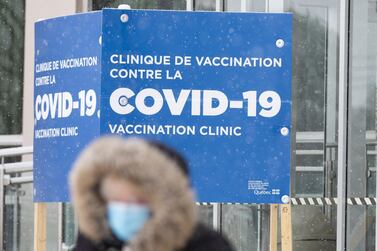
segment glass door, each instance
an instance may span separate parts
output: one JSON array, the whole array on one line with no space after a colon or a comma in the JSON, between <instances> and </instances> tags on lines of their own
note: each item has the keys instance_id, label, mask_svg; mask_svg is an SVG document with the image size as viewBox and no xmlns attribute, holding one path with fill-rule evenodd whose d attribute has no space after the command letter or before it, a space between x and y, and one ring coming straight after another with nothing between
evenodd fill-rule
<instances>
[{"instance_id":1,"label":"glass door","mask_svg":"<svg viewBox=\"0 0 377 251\"><path fill-rule=\"evenodd\" d=\"M377 127L376 113L377 109L376 103L377 85L377 0L352 0L350 3L350 35L349 42L350 46L349 55L349 79L348 140L347 191L347 197L352 199L352 205L348 204L346 208L347 212L346 221L346 248L351 251L362 250L375 250L375 227L376 207L370 204L365 198L376 197L376 161L377 151L376 144L377 137L376 133Z\"/></svg>"},{"instance_id":2,"label":"glass door","mask_svg":"<svg viewBox=\"0 0 377 251\"><path fill-rule=\"evenodd\" d=\"M330 1L290 0L284 2L282 11L293 13L294 36L293 57L294 61L292 90L293 98L293 125L294 129L292 165L291 173L292 197L297 199L302 198L307 198L307 204L316 204L312 198L323 198L324 205L293 206L292 211L294 250L335 250L336 242L336 205L326 205L326 198L336 198L337 129L338 41L338 14L339 8L338 1ZM269 250L269 221L269 206L259 206L222 205L222 231L231 238L237 250ZM225 1L225 11L237 11L237 8L246 8L246 11L261 11L261 7L264 7L263 11L278 11L282 7L282 2L268 1Z\"/></svg>"},{"instance_id":3,"label":"glass door","mask_svg":"<svg viewBox=\"0 0 377 251\"><path fill-rule=\"evenodd\" d=\"M306 201L309 205L293 207L292 212L294 246L295 250L323 250L335 250L336 242L336 206L323 198L333 199L336 195L337 131L337 91L338 79L337 75L338 45L338 17L339 5L337 0L327 1L292 0L287 2L286 10L294 14L294 60L292 89L294 98L293 112L294 116L293 124L296 132L295 151L292 174L292 198L308 198ZM309 198L322 198L323 205L316 205L318 201Z\"/></svg>"}]
</instances>

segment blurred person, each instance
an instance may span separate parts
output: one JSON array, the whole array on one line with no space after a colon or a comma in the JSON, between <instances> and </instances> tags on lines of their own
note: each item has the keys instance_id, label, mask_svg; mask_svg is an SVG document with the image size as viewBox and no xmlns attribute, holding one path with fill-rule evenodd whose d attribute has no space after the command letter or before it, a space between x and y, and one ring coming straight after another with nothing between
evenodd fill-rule
<instances>
[{"instance_id":1,"label":"blurred person","mask_svg":"<svg viewBox=\"0 0 377 251\"><path fill-rule=\"evenodd\" d=\"M230 244L218 233L206 227L198 222L193 192L190 187L186 162L177 152L160 143L135 138L125 139L115 136L99 138L84 150L76 161L70 175L70 182L73 204L79 223L79 233L74 251L103 251L108 250L141 251L232 251Z\"/></svg>"}]
</instances>

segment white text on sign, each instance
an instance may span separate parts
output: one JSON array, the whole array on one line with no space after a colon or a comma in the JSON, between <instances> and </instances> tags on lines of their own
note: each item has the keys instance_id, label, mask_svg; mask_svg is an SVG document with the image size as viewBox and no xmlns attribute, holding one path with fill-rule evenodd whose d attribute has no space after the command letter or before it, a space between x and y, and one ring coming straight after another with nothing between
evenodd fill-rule
<instances>
[{"instance_id":1,"label":"white text on sign","mask_svg":"<svg viewBox=\"0 0 377 251\"><path fill-rule=\"evenodd\" d=\"M165 103L170 111L171 115L178 116L182 114L187 103L191 100L190 114L193 116L218 116L223 114L229 109L244 109L244 101L246 101L247 117L256 117L258 114L263 117L274 117L279 113L281 106L281 99L278 93L274 91L265 91L259 94L255 91L247 91L242 93L242 100L229 100L225 93L217 90L196 90L182 89L177 96L172 89L163 89L161 91L151 88L143 89L136 94L134 91L128 88L118 88L111 93L110 100L110 105L113 111L118 114L123 115L129 114L136 109L141 113L145 115L155 115L161 111ZM134 98L134 105L129 101ZM154 102L145 102L149 100ZM260 108L258 113L258 106Z\"/></svg>"},{"instance_id":2,"label":"white text on sign","mask_svg":"<svg viewBox=\"0 0 377 251\"><path fill-rule=\"evenodd\" d=\"M47 120L45 119L65 118L69 117L72 113L72 111L76 109L80 110L80 116L91 116L95 113L97 104L97 99L96 94L94 90L91 89L87 91L83 90L78 92L78 101L74 101L71 92L66 92L48 93L41 95L37 95L35 99L35 118L38 122L40 119Z\"/></svg>"}]
</instances>

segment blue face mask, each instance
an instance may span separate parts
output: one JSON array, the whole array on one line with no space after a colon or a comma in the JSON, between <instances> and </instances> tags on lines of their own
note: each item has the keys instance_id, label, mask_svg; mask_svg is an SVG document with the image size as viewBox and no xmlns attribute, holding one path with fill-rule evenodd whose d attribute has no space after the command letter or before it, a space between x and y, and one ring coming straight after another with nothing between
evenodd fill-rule
<instances>
[{"instance_id":1,"label":"blue face mask","mask_svg":"<svg viewBox=\"0 0 377 251\"><path fill-rule=\"evenodd\" d=\"M129 241L133 239L141 229L150 216L150 211L148 207L143 205L136 204L132 204L120 202L109 202L107 208L108 220L110 228L115 235L119 240L125 241Z\"/></svg>"}]
</instances>

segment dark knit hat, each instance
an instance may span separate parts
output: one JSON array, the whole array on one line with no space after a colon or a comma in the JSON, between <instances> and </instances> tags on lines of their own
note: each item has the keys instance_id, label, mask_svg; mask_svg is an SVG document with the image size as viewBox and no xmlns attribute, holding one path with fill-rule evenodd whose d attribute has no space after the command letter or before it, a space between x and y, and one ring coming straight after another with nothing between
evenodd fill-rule
<instances>
[{"instance_id":1,"label":"dark knit hat","mask_svg":"<svg viewBox=\"0 0 377 251\"><path fill-rule=\"evenodd\" d=\"M178 152L172 148L171 148L165 144L162 144L164 143L157 141L153 141L152 140L148 141L149 144L157 148L164 154L168 157L176 162L183 173L189 178L189 171L187 162L183 156Z\"/></svg>"}]
</instances>

